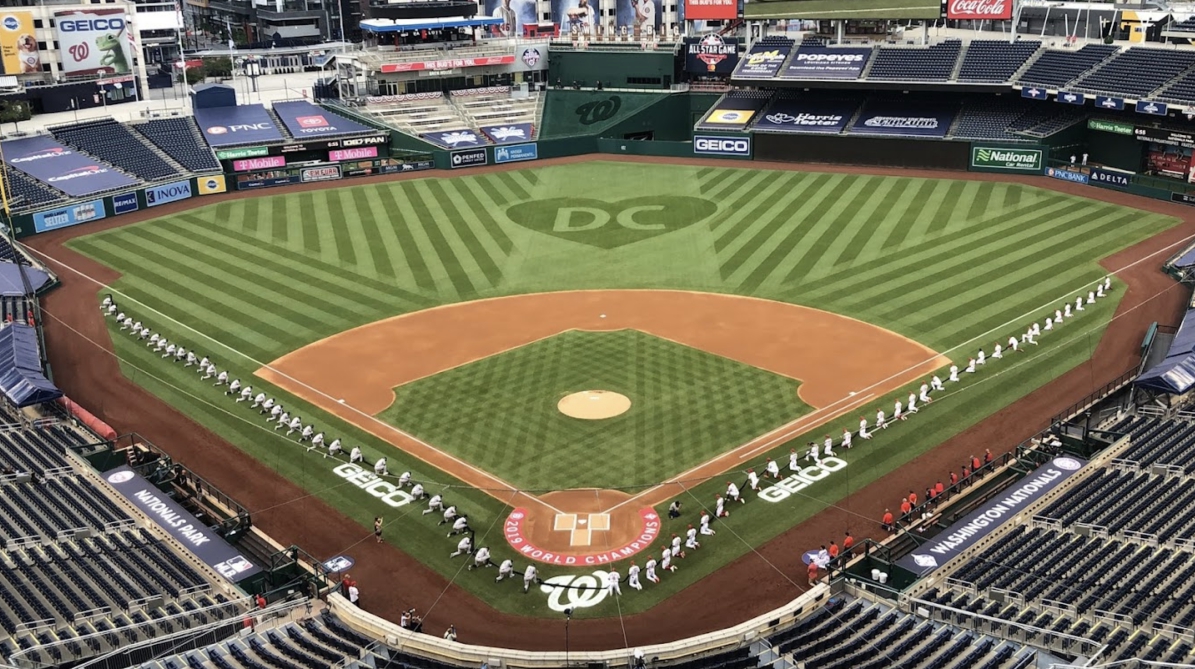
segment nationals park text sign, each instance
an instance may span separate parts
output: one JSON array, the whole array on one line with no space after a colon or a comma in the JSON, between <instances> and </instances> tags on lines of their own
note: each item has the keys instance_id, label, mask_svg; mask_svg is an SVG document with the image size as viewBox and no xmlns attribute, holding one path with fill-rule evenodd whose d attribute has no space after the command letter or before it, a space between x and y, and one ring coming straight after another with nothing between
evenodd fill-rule
<instances>
[{"instance_id":1,"label":"nationals park text sign","mask_svg":"<svg viewBox=\"0 0 1195 669\"><path fill-rule=\"evenodd\" d=\"M1040 174L1042 170L1043 162L1043 151L1039 149L1022 149L973 146L970 167L975 168Z\"/></svg>"}]
</instances>

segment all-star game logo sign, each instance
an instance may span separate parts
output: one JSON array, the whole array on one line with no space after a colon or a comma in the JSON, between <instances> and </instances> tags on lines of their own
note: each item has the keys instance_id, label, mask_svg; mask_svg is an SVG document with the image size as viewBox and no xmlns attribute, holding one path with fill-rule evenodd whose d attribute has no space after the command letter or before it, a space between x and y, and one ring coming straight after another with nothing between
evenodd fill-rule
<instances>
[{"instance_id":1,"label":"all-star game logo sign","mask_svg":"<svg viewBox=\"0 0 1195 669\"><path fill-rule=\"evenodd\" d=\"M728 74L732 72L738 61L738 47L737 40L727 40L716 34L709 34L698 40L690 41L687 45L686 70L692 73L715 74Z\"/></svg>"}]
</instances>

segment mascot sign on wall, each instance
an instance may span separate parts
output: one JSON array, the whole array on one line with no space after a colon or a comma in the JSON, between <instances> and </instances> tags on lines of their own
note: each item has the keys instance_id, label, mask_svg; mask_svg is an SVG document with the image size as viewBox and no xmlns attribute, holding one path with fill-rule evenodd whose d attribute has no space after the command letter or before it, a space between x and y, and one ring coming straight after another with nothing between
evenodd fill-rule
<instances>
[{"instance_id":1,"label":"mascot sign on wall","mask_svg":"<svg viewBox=\"0 0 1195 669\"><path fill-rule=\"evenodd\" d=\"M134 42L123 9L81 9L54 12L63 72L69 75L104 74L113 75L130 74L134 49Z\"/></svg>"}]
</instances>

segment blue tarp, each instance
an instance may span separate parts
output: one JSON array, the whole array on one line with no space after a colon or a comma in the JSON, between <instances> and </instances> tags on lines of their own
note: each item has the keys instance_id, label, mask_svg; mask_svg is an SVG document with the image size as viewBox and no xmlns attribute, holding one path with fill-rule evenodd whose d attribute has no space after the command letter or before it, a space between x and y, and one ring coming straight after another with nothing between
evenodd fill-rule
<instances>
[{"instance_id":1,"label":"blue tarp","mask_svg":"<svg viewBox=\"0 0 1195 669\"><path fill-rule=\"evenodd\" d=\"M0 328L0 390L12 404L18 407L31 406L59 398L64 394L44 376L39 355L36 329L28 325L14 322Z\"/></svg>"},{"instance_id":2,"label":"blue tarp","mask_svg":"<svg viewBox=\"0 0 1195 669\"><path fill-rule=\"evenodd\" d=\"M1182 268L1190 267L1190 266L1195 265L1195 246L1185 253L1173 263L1175 267Z\"/></svg>"},{"instance_id":3,"label":"blue tarp","mask_svg":"<svg viewBox=\"0 0 1195 669\"><path fill-rule=\"evenodd\" d=\"M13 262L0 262L0 296L9 297L18 297L30 293L25 288L21 275L21 268ZM50 281L49 276L45 271L32 267L25 267L24 272L30 283L30 289L34 292L38 291Z\"/></svg>"},{"instance_id":4,"label":"blue tarp","mask_svg":"<svg viewBox=\"0 0 1195 669\"><path fill-rule=\"evenodd\" d=\"M1138 377L1133 383L1139 386L1173 394L1182 394L1195 387L1195 308L1187 311L1163 361Z\"/></svg>"}]
</instances>

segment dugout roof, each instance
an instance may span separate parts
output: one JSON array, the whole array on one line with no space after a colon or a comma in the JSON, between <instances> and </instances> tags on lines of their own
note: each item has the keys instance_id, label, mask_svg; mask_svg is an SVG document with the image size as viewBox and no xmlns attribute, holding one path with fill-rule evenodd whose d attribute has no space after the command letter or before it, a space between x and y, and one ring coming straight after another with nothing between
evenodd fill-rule
<instances>
[{"instance_id":1,"label":"dugout roof","mask_svg":"<svg viewBox=\"0 0 1195 669\"><path fill-rule=\"evenodd\" d=\"M11 403L18 407L31 406L59 398L64 394L44 376L40 358L36 329L26 324L14 322L0 328L0 390Z\"/></svg>"},{"instance_id":2,"label":"dugout roof","mask_svg":"<svg viewBox=\"0 0 1195 669\"><path fill-rule=\"evenodd\" d=\"M1138 377L1134 383L1139 386L1172 394L1183 394L1195 387L1195 309L1190 309L1186 313L1163 361Z\"/></svg>"}]
</instances>

